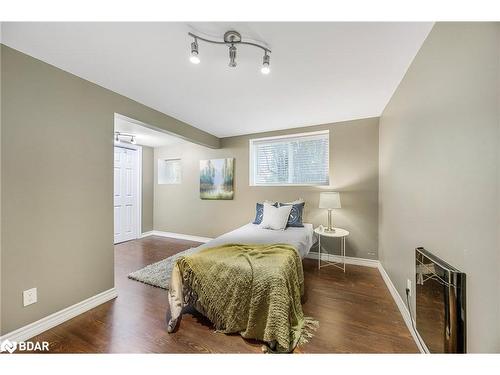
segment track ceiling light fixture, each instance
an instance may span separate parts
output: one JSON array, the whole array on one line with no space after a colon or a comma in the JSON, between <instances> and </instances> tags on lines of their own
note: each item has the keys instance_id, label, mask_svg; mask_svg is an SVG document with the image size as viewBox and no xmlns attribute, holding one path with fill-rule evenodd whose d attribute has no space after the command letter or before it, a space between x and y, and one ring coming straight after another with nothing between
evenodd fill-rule
<instances>
[{"instance_id":1,"label":"track ceiling light fixture","mask_svg":"<svg viewBox=\"0 0 500 375\"><path fill-rule=\"evenodd\" d=\"M262 49L264 52L263 61L261 69L261 73L266 75L270 73L270 56L271 50L266 47L256 43L242 40L241 34L236 31L227 31L224 36L222 41L208 39L194 34L190 32L187 34L195 39L191 44L191 52L190 61L194 64L199 64L200 60L198 46L198 40L208 43L228 45L229 49L229 67L236 67L237 65L236 59L237 55L237 45L246 45L256 47Z\"/></svg>"},{"instance_id":2,"label":"track ceiling light fixture","mask_svg":"<svg viewBox=\"0 0 500 375\"><path fill-rule=\"evenodd\" d=\"M119 132L115 132L115 143L120 143L123 137L128 138L130 138L128 142L132 144L136 144L136 136L132 134L130 134Z\"/></svg>"}]
</instances>

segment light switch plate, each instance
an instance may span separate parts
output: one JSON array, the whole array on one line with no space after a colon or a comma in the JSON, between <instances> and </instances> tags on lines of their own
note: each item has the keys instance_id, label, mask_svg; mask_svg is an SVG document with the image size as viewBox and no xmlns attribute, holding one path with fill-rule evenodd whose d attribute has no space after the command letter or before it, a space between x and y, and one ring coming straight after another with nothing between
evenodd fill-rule
<instances>
[{"instance_id":1,"label":"light switch plate","mask_svg":"<svg viewBox=\"0 0 500 375\"><path fill-rule=\"evenodd\" d=\"M33 304L37 302L37 288L33 288L28 290L23 291L23 302L24 306L27 306Z\"/></svg>"}]
</instances>

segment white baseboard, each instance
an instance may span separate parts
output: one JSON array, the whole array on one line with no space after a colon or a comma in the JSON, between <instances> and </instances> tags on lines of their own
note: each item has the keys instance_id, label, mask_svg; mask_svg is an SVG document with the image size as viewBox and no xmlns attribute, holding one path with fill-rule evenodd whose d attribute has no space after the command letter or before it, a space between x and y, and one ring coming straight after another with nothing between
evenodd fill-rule
<instances>
[{"instance_id":1,"label":"white baseboard","mask_svg":"<svg viewBox=\"0 0 500 375\"><path fill-rule=\"evenodd\" d=\"M32 323L4 335L0 337L0 341L8 340L18 342L25 341L77 316L112 299L117 297L117 292L115 288L112 288L103 292L52 314Z\"/></svg>"},{"instance_id":2,"label":"white baseboard","mask_svg":"<svg viewBox=\"0 0 500 375\"><path fill-rule=\"evenodd\" d=\"M348 264L369 267L374 268L378 268L379 264L378 260L367 259L354 257L350 257L346 256L345 259L345 263ZM321 260L325 261L336 262L342 262L342 257L338 255L330 254L321 252ZM309 252L306 257L310 259L318 259L318 252Z\"/></svg>"},{"instance_id":3,"label":"white baseboard","mask_svg":"<svg viewBox=\"0 0 500 375\"><path fill-rule=\"evenodd\" d=\"M149 237L147 236L152 236L154 231L146 231L148 232L143 232L140 236L140 238Z\"/></svg>"},{"instance_id":4,"label":"white baseboard","mask_svg":"<svg viewBox=\"0 0 500 375\"><path fill-rule=\"evenodd\" d=\"M414 331L412 324L412 319L414 325L415 323L405 303L392 282L389 276L385 270L380 262L378 268L381 275L402 316L404 321L414 340L417 346L421 353L429 353L429 351L425 344L417 332Z\"/></svg>"},{"instance_id":5,"label":"white baseboard","mask_svg":"<svg viewBox=\"0 0 500 375\"><path fill-rule=\"evenodd\" d=\"M177 233L171 232L167 232L154 230L152 231L146 232L142 234L141 238L149 236L157 236L173 238L187 240L195 242L200 242L205 243L213 239L213 238L197 236Z\"/></svg>"}]
</instances>

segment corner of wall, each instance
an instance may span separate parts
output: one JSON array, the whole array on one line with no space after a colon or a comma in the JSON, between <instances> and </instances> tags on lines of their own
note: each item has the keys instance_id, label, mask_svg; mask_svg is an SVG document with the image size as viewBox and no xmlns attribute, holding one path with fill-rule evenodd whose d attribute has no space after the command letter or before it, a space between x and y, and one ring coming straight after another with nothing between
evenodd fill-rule
<instances>
[{"instance_id":1,"label":"corner of wall","mask_svg":"<svg viewBox=\"0 0 500 375\"><path fill-rule=\"evenodd\" d=\"M497 170L497 198L498 202L497 217L497 228L500 228L500 51L499 49L498 57L497 80L497 88L498 92L497 95L498 101L497 110L498 126L497 145L498 143L497 150L498 167ZM497 242L498 254L498 269L500 269L500 229L497 234L498 236ZM498 326L497 352L500 352L500 323ZM500 44L500 23L497 23L497 40ZM500 302L498 308L497 316L500 316ZM496 285L500 285L500 274L499 279ZM500 301L500 287L499 292L498 301Z\"/></svg>"},{"instance_id":2,"label":"corner of wall","mask_svg":"<svg viewBox=\"0 0 500 375\"><path fill-rule=\"evenodd\" d=\"M406 278L414 279L414 247L423 246L467 274L467 352L492 352L500 349L500 329L493 330L500 312L500 299L490 297L498 294L500 255L500 136L500 25L489 22L443 22L435 25L417 54L406 74L381 115L379 137L379 258L401 297L405 298ZM412 309L416 306L413 293Z\"/></svg>"},{"instance_id":3,"label":"corner of wall","mask_svg":"<svg viewBox=\"0 0 500 375\"><path fill-rule=\"evenodd\" d=\"M2 224L1 219L2 215L1 214L2 208L1 204L2 198L1 200L2 193L1 195L2 177L2 167L1 169L2 161L1 157L2 153L1 147L2 139L2 79L2 56L3 44L1 44L2 40L2 28L3 24L0 22L0 337L3 333L2 328L2 316L3 318L2 310L3 306L2 305L2 285L3 287L2 278Z\"/></svg>"},{"instance_id":4,"label":"corner of wall","mask_svg":"<svg viewBox=\"0 0 500 375\"><path fill-rule=\"evenodd\" d=\"M205 237L215 237L248 223L255 214L255 203L270 199L291 201L301 197L306 200L306 211L303 219L315 226L326 222L326 212L317 208L321 189L316 187L254 187L249 185L249 139L284 135L329 129L333 135L330 140L330 163L335 166L330 171L331 181L336 181L328 188L342 191L344 208L336 215L335 223L351 231L347 245L347 255L369 259L377 258L378 238L378 150L379 117L369 118L274 131L222 138L221 149L211 149L194 144L156 148L154 152L154 162L161 158L181 157L182 161L182 183L178 185L154 185L154 230L187 234ZM204 159L221 158L235 157L235 200L221 201L204 201L199 199L199 161ZM214 207L217 209L219 220L213 220ZM330 246L338 246L337 242L332 241ZM171 212L182 212L178 215L171 215Z\"/></svg>"},{"instance_id":5,"label":"corner of wall","mask_svg":"<svg viewBox=\"0 0 500 375\"><path fill-rule=\"evenodd\" d=\"M154 150L152 147L142 146L142 225L141 232L145 233L153 230L154 210Z\"/></svg>"}]
</instances>

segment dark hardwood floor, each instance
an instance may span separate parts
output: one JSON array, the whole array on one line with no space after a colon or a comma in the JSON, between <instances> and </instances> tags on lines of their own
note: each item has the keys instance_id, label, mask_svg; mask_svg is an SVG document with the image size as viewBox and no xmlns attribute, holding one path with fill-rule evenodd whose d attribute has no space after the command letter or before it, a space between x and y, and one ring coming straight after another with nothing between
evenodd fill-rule
<instances>
[{"instance_id":1,"label":"dark hardwood floor","mask_svg":"<svg viewBox=\"0 0 500 375\"><path fill-rule=\"evenodd\" d=\"M254 353L261 353L261 343L245 340L238 335L226 335L213 332L209 321L194 311L184 314L179 330L172 334L167 334L165 317L168 307L166 291L126 278L129 273L197 244L189 241L158 237L149 237L124 243L115 246L115 284L118 291L118 298L91 310L33 338L32 341L49 341L51 353ZM320 327L311 341L295 351L299 353L402 353L417 352L417 348L404 322L377 269L348 265L345 274L337 268L330 267L317 270L317 261L306 259L304 263L306 294L304 313L319 320Z\"/></svg>"}]
</instances>

